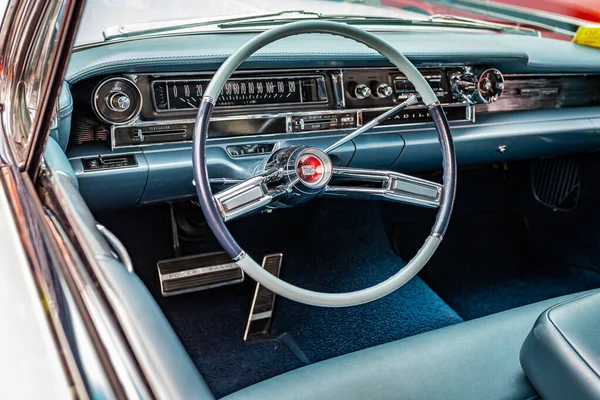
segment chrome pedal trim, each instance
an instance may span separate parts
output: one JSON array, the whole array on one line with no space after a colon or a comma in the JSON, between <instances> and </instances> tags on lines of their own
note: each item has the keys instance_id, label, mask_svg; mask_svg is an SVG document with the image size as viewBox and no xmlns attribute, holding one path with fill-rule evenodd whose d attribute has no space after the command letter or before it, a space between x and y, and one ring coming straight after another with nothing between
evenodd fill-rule
<instances>
[{"instance_id":1,"label":"chrome pedal trim","mask_svg":"<svg viewBox=\"0 0 600 400\"><path fill-rule=\"evenodd\" d=\"M257 283L252 300L247 323L243 338L244 341L251 341L267 339L270 337L270 333L276 294ZM275 253L267 255L263 258L262 267L274 276L278 277L281 269L281 265L283 257L283 253Z\"/></svg>"},{"instance_id":2,"label":"chrome pedal trim","mask_svg":"<svg viewBox=\"0 0 600 400\"><path fill-rule=\"evenodd\" d=\"M244 278L244 273L230 257L224 251L204 254L182 257L159 261L157 264L161 294L165 297L209 289L243 282Z\"/></svg>"}]
</instances>

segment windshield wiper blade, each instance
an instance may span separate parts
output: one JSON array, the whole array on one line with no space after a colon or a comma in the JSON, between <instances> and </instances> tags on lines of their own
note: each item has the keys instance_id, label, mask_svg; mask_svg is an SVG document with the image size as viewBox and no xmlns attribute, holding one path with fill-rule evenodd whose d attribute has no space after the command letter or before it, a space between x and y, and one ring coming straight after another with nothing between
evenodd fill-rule
<instances>
[{"instance_id":1,"label":"windshield wiper blade","mask_svg":"<svg viewBox=\"0 0 600 400\"><path fill-rule=\"evenodd\" d=\"M109 40L117 38L142 36L160 33L211 26L219 27L219 25L239 22L265 19L271 21L279 18L294 15L298 16L294 20L298 19L315 18L320 18L321 14L315 12L300 10L286 10L274 13L257 14L241 15L233 17L215 18L207 19L208 18L171 21L143 23L108 27L102 33L105 40Z\"/></svg>"}]
</instances>

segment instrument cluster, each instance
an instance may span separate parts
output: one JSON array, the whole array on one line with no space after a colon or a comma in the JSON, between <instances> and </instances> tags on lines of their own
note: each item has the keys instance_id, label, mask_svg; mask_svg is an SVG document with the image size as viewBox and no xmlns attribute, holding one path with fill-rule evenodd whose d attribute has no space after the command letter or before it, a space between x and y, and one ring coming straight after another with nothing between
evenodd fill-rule
<instances>
[{"instance_id":1,"label":"instrument cluster","mask_svg":"<svg viewBox=\"0 0 600 400\"><path fill-rule=\"evenodd\" d=\"M327 103L328 99L324 76L290 76L234 78L227 81L218 97L217 107L236 107L270 105L293 105ZM152 95L155 108L157 112L197 109L210 79L184 79L160 80L152 81Z\"/></svg>"},{"instance_id":2,"label":"instrument cluster","mask_svg":"<svg viewBox=\"0 0 600 400\"><path fill-rule=\"evenodd\" d=\"M210 138L236 137L299 132L312 132L355 128L367 123L384 110L406 100L411 95L419 96L414 86L402 72L389 68L357 68L288 72L241 72L227 81L220 94L211 121ZM99 119L109 124L112 148L188 141L192 140L195 115L211 79L211 75L148 75L109 77L97 83L92 96L93 107ZM492 69L474 71L466 67L429 67L420 70L446 111L449 120L474 120L474 103L491 103L498 99L504 87L504 78L498 70ZM418 104L400 112L382 125L419 123L431 121L424 103Z\"/></svg>"}]
</instances>

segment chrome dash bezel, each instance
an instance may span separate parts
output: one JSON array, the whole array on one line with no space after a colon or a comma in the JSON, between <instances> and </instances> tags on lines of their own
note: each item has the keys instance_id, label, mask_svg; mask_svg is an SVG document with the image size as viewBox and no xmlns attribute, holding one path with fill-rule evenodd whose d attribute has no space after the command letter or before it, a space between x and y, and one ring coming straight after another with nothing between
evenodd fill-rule
<instances>
[{"instance_id":1,"label":"chrome dash bezel","mask_svg":"<svg viewBox=\"0 0 600 400\"><path fill-rule=\"evenodd\" d=\"M232 106L218 106L220 110L232 110L246 108L295 106L302 105L304 106L328 104L330 101L324 74L315 74L311 75L290 75L286 76L282 75L268 76L236 77L227 80L232 81L254 79L276 79L280 78L291 79L315 78L317 81L318 91L324 93L323 100L308 102L275 103L269 104L252 104ZM210 82L212 78L209 74L205 79L199 75L196 76L192 75L188 78L157 79L150 81L150 89L153 108L154 112L161 114L177 112L183 112L197 110L198 107L193 108L160 110L157 106L155 92L154 88L156 84L165 83L187 81L205 81Z\"/></svg>"}]
</instances>

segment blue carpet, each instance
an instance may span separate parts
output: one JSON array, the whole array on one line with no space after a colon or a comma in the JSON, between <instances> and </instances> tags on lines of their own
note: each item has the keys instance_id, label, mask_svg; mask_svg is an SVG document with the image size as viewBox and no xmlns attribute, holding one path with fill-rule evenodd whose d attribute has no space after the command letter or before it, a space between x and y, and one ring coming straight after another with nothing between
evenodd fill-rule
<instances>
[{"instance_id":1,"label":"blue carpet","mask_svg":"<svg viewBox=\"0 0 600 400\"><path fill-rule=\"evenodd\" d=\"M404 261L395 254L387 237L380 216L377 202L354 202L330 200L317 202L306 207L303 213L291 213L288 220L276 214L256 217L253 221L241 221L240 232L235 236L240 238L240 244L258 260L268 250L284 252L282 279L307 289L331 292L359 290L381 282L395 273L404 266ZM421 279L417 278L390 295L369 304L348 308L323 308L308 306L278 297L273 329L276 335L286 332L290 333L310 360L314 362L438 328L462 321ZM244 232L253 232L249 238Z\"/></svg>"},{"instance_id":2,"label":"blue carpet","mask_svg":"<svg viewBox=\"0 0 600 400\"><path fill-rule=\"evenodd\" d=\"M220 397L252 384L305 365L282 341L275 340L255 343L244 343L242 339L253 283L249 277L244 284L168 298L159 297L155 268L157 260L171 257L168 217L164 209L151 208L99 218L121 238L130 252L138 273L152 292L215 396ZM403 266L404 262L393 252L379 216L378 204L374 202L317 201L299 209L278 211L272 214L247 218L231 224L231 228L243 247L258 261L268 252L284 252L282 278L299 286L316 290L339 292L361 289L384 280ZM460 322L461 318L418 277L402 288L381 300L357 307L336 309L307 306L277 297L273 330L274 337L290 336L307 359L314 362ZM187 245L187 253L211 250L212 243Z\"/></svg>"},{"instance_id":3,"label":"blue carpet","mask_svg":"<svg viewBox=\"0 0 600 400\"><path fill-rule=\"evenodd\" d=\"M600 273L580 268L553 258L546 257L547 251L542 247L536 246L530 235L526 221L518 211L503 210L462 216L454 219L441 246L420 275L463 319L468 320L554 297L600 287ZM430 228L427 223L400 224L394 232L394 241L398 251L405 258L413 254L420 244L413 238L420 237Z\"/></svg>"}]
</instances>

